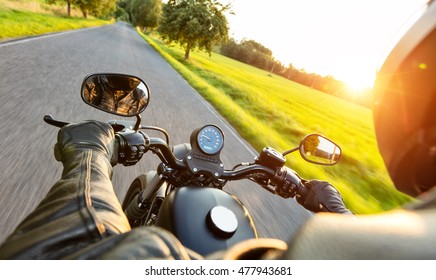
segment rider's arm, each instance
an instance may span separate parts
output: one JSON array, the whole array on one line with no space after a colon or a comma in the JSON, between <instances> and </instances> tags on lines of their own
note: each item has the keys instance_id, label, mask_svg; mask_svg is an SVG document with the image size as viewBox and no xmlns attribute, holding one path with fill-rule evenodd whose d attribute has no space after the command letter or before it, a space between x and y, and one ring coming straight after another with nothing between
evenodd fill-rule
<instances>
[{"instance_id":1,"label":"rider's arm","mask_svg":"<svg viewBox=\"0 0 436 280\"><path fill-rule=\"evenodd\" d=\"M69 125L59 131L55 152L56 158L61 161L64 167L61 179L52 187L47 195L34 211L24 220L0 248L0 258L7 259L17 258L32 259L57 259L67 255L103 238L104 237L128 231L130 228L113 190L111 181L112 167L110 161L112 155L114 135L112 128L108 124L96 122L86 122Z\"/></svg>"},{"instance_id":2,"label":"rider's arm","mask_svg":"<svg viewBox=\"0 0 436 280\"><path fill-rule=\"evenodd\" d=\"M114 192L111 181L112 171L112 165L116 164L116 148L113 128L106 123L94 121L87 121L66 126L59 131L57 143L55 147L55 156L57 160L61 161L64 167L61 179L53 186L46 197L39 205L18 227L0 248L0 259L121 259L179 259L202 258L199 255L186 249L171 233L159 228L142 227L131 230L120 204Z\"/></svg>"}]
</instances>

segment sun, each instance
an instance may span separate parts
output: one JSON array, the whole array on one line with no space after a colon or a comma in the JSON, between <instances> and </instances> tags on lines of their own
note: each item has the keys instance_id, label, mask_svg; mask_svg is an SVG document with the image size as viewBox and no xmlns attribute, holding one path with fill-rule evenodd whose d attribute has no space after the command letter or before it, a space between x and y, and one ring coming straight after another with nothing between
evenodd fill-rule
<instances>
[{"instance_id":1,"label":"sun","mask_svg":"<svg viewBox=\"0 0 436 280\"><path fill-rule=\"evenodd\" d=\"M354 74L349 76L345 78L342 79L353 92L358 92L364 90L373 88L374 84L375 78L374 76L367 73L356 73Z\"/></svg>"},{"instance_id":2,"label":"sun","mask_svg":"<svg viewBox=\"0 0 436 280\"><path fill-rule=\"evenodd\" d=\"M350 59L347 63L343 63L340 68L337 69L338 71L337 75L335 75L336 78L346 83L348 87L352 92L352 93L357 94L366 90L373 88L375 80L376 74L375 66L373 67L365 61L356 59Z\"/></svg>"},{"instance_id":3,"label":"sun","mask_svg":"<svg viewBox=\"0 0 436 280\"><path fill-rule=\"evenodd\" d=\"M346 84L351 94L355 95L359 95L365 93L365 91L371 90L374 86L375 78L375 71L368 67L356 67L352 68L348 67L343 71L341 71L340 75L338 74L337 78L342 81Z\"/></svg>"}]
</instances>

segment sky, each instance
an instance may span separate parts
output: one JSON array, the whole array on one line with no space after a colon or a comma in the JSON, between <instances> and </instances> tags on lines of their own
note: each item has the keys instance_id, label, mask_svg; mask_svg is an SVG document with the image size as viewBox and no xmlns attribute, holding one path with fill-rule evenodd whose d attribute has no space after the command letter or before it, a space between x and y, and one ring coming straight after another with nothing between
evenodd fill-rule
<instances>
[{"instance_id":1,"label":"sky","mask_svg":"<svg viewBox=\"0 0 436 280\"><path fill-rule=\"evenodd\" d=\"M232 0L232 9L235 15L227 15L230 27L230 36L238 40L245 38L255 40L273 51L273 56L287 66L291 62L296 68L324 75L332 75L336 78L344 81L355 87L372 86L377 69L400 34L416 19L427 0Z\"/></svg>"}]
</instances>

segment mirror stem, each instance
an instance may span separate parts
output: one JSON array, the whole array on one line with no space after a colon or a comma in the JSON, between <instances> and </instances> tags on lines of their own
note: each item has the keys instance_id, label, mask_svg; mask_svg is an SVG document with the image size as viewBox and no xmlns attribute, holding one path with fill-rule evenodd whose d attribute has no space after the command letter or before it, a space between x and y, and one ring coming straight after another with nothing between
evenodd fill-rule
<instances>
[{"instance_id":1,"label":"mirror stem","mask_svg":"<svg viewBox=\"0 0 436 280\"><path fill-rule=\"evenodd\" d=\"M137 114L136 116L137 120L135 125L134 130L137 131L140 129L141 122L141 118L140 114Z\"/></svg>"},{"instance_id":2,"label":"mirror stem","mask_svg":"<svg viewBox=\"0 0 436 280\"><path fill-rule=\"evenodd\" d=\"M300 147L298 147L300 146L296 147L283 153L282 155L285 156L288 154L289 154L298 150Z\"/></svg>"}]
</instances>

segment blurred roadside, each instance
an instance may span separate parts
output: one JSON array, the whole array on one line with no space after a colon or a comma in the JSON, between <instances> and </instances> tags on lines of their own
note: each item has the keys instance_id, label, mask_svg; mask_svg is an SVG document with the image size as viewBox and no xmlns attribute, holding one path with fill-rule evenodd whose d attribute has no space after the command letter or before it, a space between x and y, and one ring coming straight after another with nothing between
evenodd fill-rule
<instances>
[{"instance_id":1,"label":"blurred roadside","mask_svg":"<svg viewBox=\"0 0 436 280\"><path fill-rule=\"evenodd\" d=\"M71 11L71 18L67 14L67 9L65 5L49 5L43 0L0 0L0 42L6 41L19 38L69 30L96 26L113 23L113 20L105 20L92 17L85 18L81 17L82 13L74 7Z\"/></svg>"}]
</instances>

